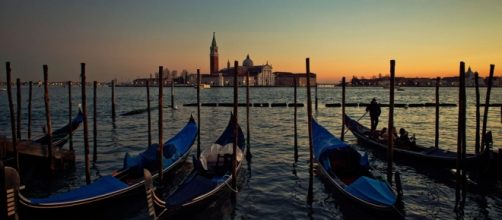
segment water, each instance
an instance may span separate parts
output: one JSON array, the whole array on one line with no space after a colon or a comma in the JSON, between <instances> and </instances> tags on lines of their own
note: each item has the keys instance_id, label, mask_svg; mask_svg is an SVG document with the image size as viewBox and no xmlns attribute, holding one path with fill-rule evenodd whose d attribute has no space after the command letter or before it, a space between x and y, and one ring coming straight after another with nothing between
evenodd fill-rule
<instances>
[{"instance_id":1,"label":"water","mask_svg":"<svg viewBox=\"0 0 502 220\"><path fill-rule=\"evenodd\" d=\"M346 207L326 188L320 178L314 178L314 202L311 207L306 204L308 184L308 146L306 108L298 108L299 160L295 165L293 158L293 108L282 107L274 108L255 107L250 109L251 144L252 160L246 167L247 172L234 211L228 202L201 211L197 218L212 219L352 219L356 216L372 219L372 217ZM111 118L111 91L109 87L100 87L98 91L98 161L91 170L93 180L102 175L107 175L122 167L124 152L138 153L145 148L147 141L147 126L146 113L130 116L120 116L121 113L146 107L146 88L116 88L117 120L113 124ZM407 218L450 219L454 217L455 189L443 173L424 171L396 163L396 168L401 172L404 194L404 205ZM434 108L395 108L395 122L397 128L405 127L411 134L415 133L419 143L432 146L434 142ZM463 218L500 219L502 215L502 184L499 180L493 187L482 193L468 192ZM196 102L196 90L192 88L175 88L177 110L164 108L164 141L176 133L186 122L191 114L196 115L196 107L183 107L183 104ZM341 102L341 88L319 88L319 110L314 117L331 132L339 137L341 128L341 108L325 108L324 103ZM201 136L202 148L209 146L220 134L226 125L232 108L226 107L202 107ZM440 113L440 148L456 151L456 133L458 111L456 107L442 107ZM52 127L57 129L68 121L68 103L67 88L50 88ZM65 191L85 184L83 153L83 131L80 127L74 136L77 159L75 172L71 173L57 191ZM251 102L292 102L293 88L251 88ZM405 88L405 91L396 91L395 103L418 103L435 102L434 97L435 88ZM388 91L380 88L347 88L347 102L369 102L374 96L382 103L388 103ZM45 122L43 96L43 88L35 87L33 97L33 136L41 135ZM468 103L467 135L468 153L473 151L475 120L475 91L470 87L467 91ZM233 102L233 93L231 88L201 89L201 102ZM501 109L490 107L488 129L492 131L495 147L500 147L502 138ZM6 92L1 92L0 97L0 135L10 136L10 123ZM458 88L440 88L440 101L446 103L457 103ZM22 138L27 137L27 88L22 88L23 113ZM387 162L370 153L370 161L376 171L384 174ZM87 91L91 148L92 144L92 90L89 86ZM345 111L355 119L364 114L365 108L349 107ZM502 103L502 88L494 88L491 103ZM80 87L72 89L74 112L80 100ZM153 141L157 140L157 110L152 113ZM379 127L386 126L388 109L383 107ZM145 208L129 219L148 219ZM239 108L239 120L245 130L245 108ZM164 105L170 104L170 88L164 88ZM298 101L306 103L305 88L299 88ZM152 106L156 105L157 89L151 89ZM245 102L245 89L239 89L239 102ZM356 144L355 139L349 131L345 137L349 143ZM369 117L361 119L362 124L369 125ZM480 94L486 94L483 87ZM357 146L361 151L365 148Z\"/></svg>"}]
</instances>

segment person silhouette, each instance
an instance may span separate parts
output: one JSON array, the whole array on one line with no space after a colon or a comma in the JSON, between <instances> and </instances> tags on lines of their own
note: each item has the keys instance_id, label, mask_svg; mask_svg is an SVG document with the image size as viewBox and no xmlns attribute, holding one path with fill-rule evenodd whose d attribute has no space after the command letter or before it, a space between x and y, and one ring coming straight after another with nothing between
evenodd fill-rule
<instances>
[{"instance_id":1,"label":"person silhouette","mask_svg":"<svg viewBox=\"0 0 502 220\"><path fill-rule=\"evenodd\" d=\"M381 113L381 110L380 105L376 100L376 98L373 98L370 104L370 105L367 106L366 111L370 113L371 125L371 130L372 134L376 130L379 120L378 120Z\"/></svg>"}]
</instances>

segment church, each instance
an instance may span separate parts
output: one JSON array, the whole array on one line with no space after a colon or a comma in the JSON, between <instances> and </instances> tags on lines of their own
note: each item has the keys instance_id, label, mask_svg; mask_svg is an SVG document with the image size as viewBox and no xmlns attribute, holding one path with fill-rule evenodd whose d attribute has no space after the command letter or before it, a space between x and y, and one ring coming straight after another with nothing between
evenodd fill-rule
<instances>
[{"instance_id":1,"label":"church","mask_svg":"<svg viewBox=\"0 0 502 220\"><path fill-rule=\"evenodd\" d=\"M237 69L237 79L240 86L246 85L246 75L249 74L249 85L257 87L261 86L266 87L275 86L286 87L290 87L294 85L294 81L297 80L298 86L306 86L307 78L306 73L278 72L272 72L272 66L267 62L262 65L255 65L249 54L248 54ZM233 86L233 82L235 73L235 68L228 60L227 62L226 68L219 69L219 53L214 31L210 49L209 59L210 63L210 69L209 73L201 74L201 83L211 87ZM157 77L153 78L150 73L150 78L139 78L134 80L132 84L134 86L144 86L148 80L151 85L157 85ZM194 73L184 75L182 82L192 86L196 83L197 75ZM310 83L312 85L316 85L316 74L311 72ZM164 85L170 85L172 79L165 77L164 80Z\"/></svg>"},{"instance_id":2,"label":"church","mask_svg":"<svg viewBox=\"0 0 502 220\"><path fill-rule=\"evenodd\" d=\"M254 63L248 54L244 60L243 60L241 65L237 67L238 77L238 85L246 85L246 74L249 73L249 84L252 86L275 86L275 76L272 71L272 66L268 62L263 65L254 65ZM226 68L219 69L219 58L218 47L216 41L215 34L213 31L213 37L212 42L210 48L210 75L201 75L201 82L213 86L229 86L233 85L233 81L235 72L235 68L228 60Z\"/></svg>"}]
</instances>

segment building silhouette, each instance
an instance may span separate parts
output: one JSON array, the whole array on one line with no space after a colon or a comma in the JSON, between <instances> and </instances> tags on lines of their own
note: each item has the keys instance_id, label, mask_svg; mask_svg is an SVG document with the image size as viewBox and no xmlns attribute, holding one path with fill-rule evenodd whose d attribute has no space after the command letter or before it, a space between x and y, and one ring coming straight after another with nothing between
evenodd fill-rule
<instances>
[{"instance_id":1,"label":"building silhouette","mask_svg":"<svg viewBox=\"0 0 502 220\"><path fill-rule=\"evenodd\" d=\"M246 58L242 61L242 65L237 67L238 79L238 84L242 85L246 84L246 76L249 72L249 84L252 86L275 86L275 76L272 71L273 66L268 63L262 65L254 65L253 61L247 53ZM213 36L210 48L210 74L202 75L201 83L209 84L212 86L226 86L233 85L233 79L235 72L235 67L230 66L230 61L227 62L227 67L222 69L218 69L219 65L218 62L219 60L218 49L215 37L215 33L213 31Z\"/></svg>"},{"instance_id":2,"label":"building silhouette","mask_svg":"<svg viewBox=\"0 0 502 220\"><path fill-rule=\"evenodd\" d=\"M249 54L247 54L241 65L237 67L237 75L238 85L246 85L246 77L249 73L249 86L293 86L293 79L296 77L299 86L305 86L307 77L305 73L277 72L273 72L273 66L267 62L261 65L255 65ZM219 53L215 35L214 31L210 47L210 54L209 59L210 65L210 69L209 73L201 74L201 83L216 87L227 86L232 86L236 70L235 67L230 65L230 61L227 62L227 67L219 70ZM196 85L196 74L189 74L186 72L179 77L174 74L170 74L166 67L165 71L168 74L165 74L163 85L171 85L172 81L179 84ZM145 86L147 81L153 86L158 85L158 78L156 74L155 78L137 78L132 82L132 86ZM316 84L316 75L314 72L311 77L312 86ZM177 73L174 69L171 73ZM179 80L181 76L183 80Z\"/></svg>"},{"instance_id":3,"label":"building silhouette","mask_svg":"<svg viewBox=\"0 0 502 220\"><path fill-rule=\"evenodd\" d=\"M212 42L210 48L210 74L213 76L218 74L219 66L218 48L216 42L215 36L215 32L213 32L213 37Z\"/></svg>"}]
</instances>

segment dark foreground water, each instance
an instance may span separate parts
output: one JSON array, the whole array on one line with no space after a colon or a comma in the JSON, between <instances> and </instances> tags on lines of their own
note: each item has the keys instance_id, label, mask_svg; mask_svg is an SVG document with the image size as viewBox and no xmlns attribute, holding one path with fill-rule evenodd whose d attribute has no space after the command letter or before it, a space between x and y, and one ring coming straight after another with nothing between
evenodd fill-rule
<instances>
[{"instance_id":1,"label":"dark foreground water","mask_svg":"<svg viewBox=\"0 0 502 220\"><path fill-rule=\"evenodd\" d=\"M293 108L283 107L266 108L256 107L250 109L251 145L252 161L246 165L246 177L238 194L235 210L228 200L203 209L195 218L204 219L373 219L369 215L348 207L327 189L320 178L314 177L314 202L311 207L306 204L308 184L308 146L306 108L299 108L299 161L295 164L293 158ZM113 125L111 118L110 87L98 88L98 160L92 168L92 179L107 175L122 167L124 152L138 153L147 146L147 113L129 116L120 116L121 113L146 107L146 88L116 88L117 119ZM440 172L417 169L397 163L395 168L401 172L404 191L404 207L407 218L454 219L455 190L448 172ZM502 183L496 180L490 187L468 193L463 218L468 219L502 219ZM397 128L406 127L410 134L415 133L419 143L432 146L434 142L434 117L435 111L433 107L423 108L395 108L395 124ZM196 90L192 88L175 88L177 110L164 108L164 141L176 133L186 122L191 114L196 115L196 107L183 107L183 104L196 102ZM341 129L341 108L325 108L324 103L341 102L341 88L319 88L319 109L315 116L318 121L338 137ZM209 146L220 134L227 123L232 107L202 107L201 132L202 148ZM440 113L440 148L456 150L456 133L458 111L456 107L442 107ZM83 129L79 128L74 137L77 157L76 170L67 175L62 187L52 187L57 191L65 191L85 184L83 153ZM53 129L67 123L68 88L50 88ZM283 102L292 103L293 88L251 88L251 102ZM396 91L396 103L421 103L434 102L434 88L405 88L405 91ZM383 103L388 103L388 91L380 88L347 88L347 102L368 102L375 96ZM43 100L43 89L38 87L34 89L33 106L33 128L34 136L41 134L45 122ZM501 147L502 135L501 108L490 108L488 116L488 130L492 130L495 148ZM212 88L201 90L201 102L231 102L233 97L232 88ZM473 151L475 121L474 88L467 90L468 100L468 129L467 133L468 153ZM2 91L0 95L0 135L11 135L6 92ZM440 102L457 104L458 88L441 88ZM377 172L384 173L386 166L384 159L370 153L371 164ZM23 139L27 134L27 88L23 88ZM352 117L359 118L366 110L361 107L348 107L346 111ZM502 103L502 88L494 88L491 103ZM126 219L148 219L145 208ZM89 118L92 122L92 89L88 87L88 104ZM387 126L388 108L383 108L379 127ZM157 111L153 111L153 141L157 140ZM80 87L72 90L74 107L80 102ZM239 120L245 130L245 108L239 108ZM306 103L305 88L299 88L299 102ZM170 89L165 87L164 105L170 104ZM156 105L157 89L152 89L152 106ZM355 139L350 132L346 135L347 142L355 144ZM245 90L241 88L239 96L240 103L245 101ZM367 117L360 120L363 124L370 125ZM92 142L92 123L89 128ZM480 91L484 98L485 89ZM366 148L357 146L361 151Z\"/></svg>"}]
</instances>

